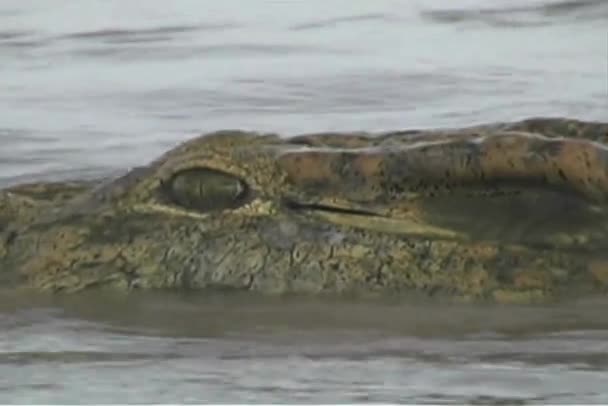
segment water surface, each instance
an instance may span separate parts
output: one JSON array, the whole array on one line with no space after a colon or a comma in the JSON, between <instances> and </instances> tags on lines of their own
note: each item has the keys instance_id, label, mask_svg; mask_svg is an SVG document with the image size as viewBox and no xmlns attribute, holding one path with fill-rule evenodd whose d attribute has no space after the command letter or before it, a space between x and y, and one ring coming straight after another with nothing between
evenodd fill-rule
<instances>
[{"instance_id":1,"label":"water surface","mask_svg":"<svg viewBox=\"0 0 608 406\"><path fill-rule=\"evenodd\" d=\"M126 2L118 0L44 1L23 0L0 2L0 186L37 179L106 176L147 162L174 145L202 132L230 128L280 132L286 136L313 131L384 130L468 125L543 115L608 120L608 2L601 0L371 1L168 1ZM608 320L605 300L546 307L488 307L446 306L415 303L219 295L138 294L131 297L87 295L70 298L18 297L0 293L0 403L149 402L363 402L367 401L453 403L608 403Z\"/></svg>"},{"instance_id":2,"label":"water surface","mask_svg":"<svg viewBox=\"0 0 608 406\"><path fill-rule=\"evenodd\" d=\"M446 306L390 300L380 301L343 299L267 298L254 295L137 293L130 296L89 294L66 298L56 298L8 295L0 304L2 336L0 344L0 402L38 403L99 402L342 402L523 403L532 401L542 403L606 403L608 379L608 322L605 315L606 300L591 300L562 306L510 307Z\"/></svg>"}]
</instances>

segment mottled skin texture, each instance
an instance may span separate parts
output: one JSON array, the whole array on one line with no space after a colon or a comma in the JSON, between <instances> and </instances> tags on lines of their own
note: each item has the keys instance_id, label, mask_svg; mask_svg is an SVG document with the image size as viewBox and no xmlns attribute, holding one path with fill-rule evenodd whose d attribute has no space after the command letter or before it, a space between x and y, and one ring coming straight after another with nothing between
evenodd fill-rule
<instances>
[{"instance_id":1,"label":"mottled skin texture","mask_svg":"<svg viewBox=\"0 0 608 406\"><path fill-rule=\"evenodd\" d=\"M537 118L523 121L449 130L406 131L381 134L312 134L290 138L237 131L221 131L186 142L145 167L137 168L117 179L93 182L23 184L0 191L0 283L7 287L70 292L97 287L124 289L169 288L189 289L224 288L275 293L359 293L413 295L506 302L532 302L607 293L608 282L608 124L561 119Z\"/></svg>"}]
</instances>

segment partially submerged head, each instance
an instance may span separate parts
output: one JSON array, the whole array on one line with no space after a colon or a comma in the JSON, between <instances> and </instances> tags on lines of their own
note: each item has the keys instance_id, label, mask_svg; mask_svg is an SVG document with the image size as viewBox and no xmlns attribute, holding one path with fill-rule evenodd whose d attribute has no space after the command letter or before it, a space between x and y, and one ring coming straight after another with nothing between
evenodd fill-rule
<instances>
[{"instance_id":1,"label":"partially submerged head","mask_svg":"<svg viewBox=\"0 0 608 406\"><path fill-rule=\"evenodd\" d=\"M50 290L73 291L92 287L149 288L227 288L277 292L342 292L351 291L444 293L466 298L529 299L550 297L564 290L601 290L608 281L608 267L604 266L608 227L605 205L608 195L608 176L605 146L585 139L546 138L538 134L488 129L481 131L460 131L386 135L374 138L363 134L299 136L285 141L276 136L234 131L219 132L184 143L145 167L133 169L123 177L102 183L63 183L22 186L6 190L0 199L0 223L4 223L0 253L0 281Z\"/></svg>"}]
</instances>

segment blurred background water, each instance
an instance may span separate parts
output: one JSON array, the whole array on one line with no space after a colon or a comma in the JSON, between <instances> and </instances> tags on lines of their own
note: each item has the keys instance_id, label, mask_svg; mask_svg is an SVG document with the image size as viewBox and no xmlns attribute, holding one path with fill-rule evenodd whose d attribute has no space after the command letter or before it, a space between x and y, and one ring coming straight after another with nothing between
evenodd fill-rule
<instances>
[{"instance_id":1,"label":"blurred background water","mask_svg":"<svg viewBox=\"0 0 608 406\"><path fill-rule=\"evenodd\" d=\"M467 125L543 115L608 120L608 0L365 1L336 0L278 1L209 1L9 0L0 2L0 187L28 180L104 176L146 163L167 149L201 132L230 128L275 131L287 136L310 131L383 130ZM608 362L606 302L591 302L565 308L446 308L396 303L359 303L216 296L135 295L129 298L83 297L71 299L16 297L0 295L0 402L351 402L355 401L593 403L608 402Z\"/></svg>"}]
</instances>

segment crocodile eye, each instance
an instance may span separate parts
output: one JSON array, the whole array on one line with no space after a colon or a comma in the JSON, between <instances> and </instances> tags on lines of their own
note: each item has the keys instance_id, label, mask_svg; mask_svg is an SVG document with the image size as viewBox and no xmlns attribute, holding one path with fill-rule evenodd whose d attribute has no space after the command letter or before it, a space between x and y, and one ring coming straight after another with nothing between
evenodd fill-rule
<instances>
[{"instance_id":1,"label":"crocodile eye","mask_svg":"<svg viewBox=\"0 0 608 406\"><path fill-rule=\"evenodd\" d=\"M228 174L210 169L200 168L186 170L176 173L165 185L165 190L172 202L186 208L203 212L235 208L240 206L245 202L248 188L245 182L238 178Z\"/></svg>"}]
</instances>

